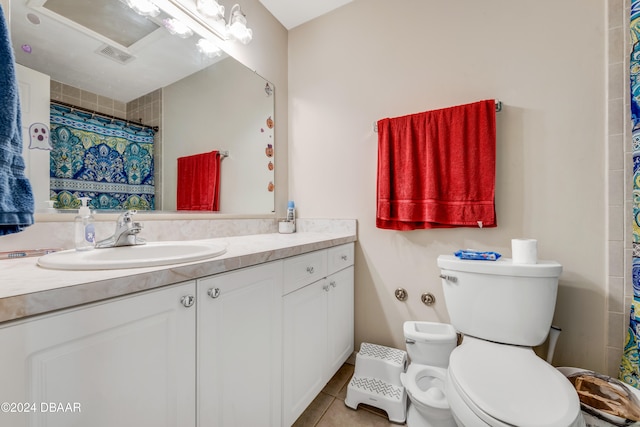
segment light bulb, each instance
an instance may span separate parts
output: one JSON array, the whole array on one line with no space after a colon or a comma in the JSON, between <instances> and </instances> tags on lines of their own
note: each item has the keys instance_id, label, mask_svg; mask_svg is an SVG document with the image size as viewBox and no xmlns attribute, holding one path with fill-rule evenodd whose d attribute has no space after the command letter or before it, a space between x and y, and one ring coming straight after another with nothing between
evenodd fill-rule
<instances>
[{"instance_id":1,"label":"light bulb","mask_svg":"<svg viewBox=\"0 0 640 427\"><path fill-rule=\"evenodd\" d=\"M252 39L252 30L246 27L247 21L238 4L233 6L231 11L230 22L227 26L227 30L230 35L235 39L239 41L244 44L248 44Z\"/></svg>"},{"instance_id":2,"label":"light bulb","mask_svg":"<svg viewBox=\"0 0 640 427\"><path fill-rule=\"evenodd\" d=\"M179 37L184 38L188 38L192 36L193 32L186 24L179 20L174 18L167 18L163 20L163 24L168 31L173 35L177 35Z\"/></svg>"},{"instance_id":3,"label":"light bulb","mask_svg":"<svg viewBox=\"0 0 640 427\"><path fill-rule=\"evenodd\" d=\"M204 55L210 58L216 57L221 55L221 49L213 42L207 39L201 38L196 44L199 51Z\"/></svg>"},{"instance_id":4,"label":"light bulb","mask_svg":"<svg viewBox=\"0 0 640 427\"><path fill-rule=\"evenodd\" d=\"M153 17L157 16L160 12L160 10L155 4L148 0L126 0L126 4L137 13L143 16L149 16Z\"/></svg>"},{"instance_id":5,"label":"light bulb","mask_svg":"<svg viewBox=\"0 0 640 427\"><path fill-rule=\"evenodd\" d=\"M217 20L224 19L224 14L225 10L224 6L220 5L216 0L197 0L196 7L199 12L205 16L213 18Z\"/></svg>"}]
</instances>

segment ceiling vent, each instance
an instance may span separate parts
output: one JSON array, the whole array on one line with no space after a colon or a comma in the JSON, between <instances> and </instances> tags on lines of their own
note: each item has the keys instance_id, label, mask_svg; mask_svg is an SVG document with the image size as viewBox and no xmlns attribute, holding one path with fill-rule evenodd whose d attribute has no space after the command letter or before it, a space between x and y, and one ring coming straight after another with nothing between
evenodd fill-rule
<instances>
[{"instance_id":1,"label":"ceiling vent","mask_svg":"<svg viewBox=\"0 0 640 427\"><path fill-rule=\"evenodd\" d=\"M127 53L112 46L105 44L99 48L96 52L101 55L109 58L119 63L125 64L136 58L134 56Z\"/></svg>"}]
</instances>

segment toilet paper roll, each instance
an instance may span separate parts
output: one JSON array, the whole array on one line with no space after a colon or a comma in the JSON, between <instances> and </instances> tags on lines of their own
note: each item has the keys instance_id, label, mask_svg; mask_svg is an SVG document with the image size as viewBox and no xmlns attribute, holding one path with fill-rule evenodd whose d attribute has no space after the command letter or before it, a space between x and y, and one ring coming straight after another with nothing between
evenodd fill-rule
<instances>
[{"instance_id":1,"label":"toilet paper roll","mask_svg":"<svg viewBox=\"0 0 640 427\"><path fill-rule=\"evenodd\" d=\"M537 264L537 240L533 239L512 239L512 262L515 264Z\"/></svg>"}]
</instances>

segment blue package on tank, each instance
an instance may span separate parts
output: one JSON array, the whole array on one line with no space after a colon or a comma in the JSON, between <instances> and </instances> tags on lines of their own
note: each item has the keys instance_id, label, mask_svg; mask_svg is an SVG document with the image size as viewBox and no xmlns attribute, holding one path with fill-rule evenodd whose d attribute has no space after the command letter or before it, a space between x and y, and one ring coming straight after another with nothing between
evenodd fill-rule
<instances>
[{"instance_id":1,"label":"blue package on tank","mask_svg":"<svg viewBox=\"0 0 640 427\"><path fill-rule=\"evenodd\" d=\"M477 251L468 249L466 250L459 250L454 253L455 256L461 259L466 260L479 260L494 261L500 258L501 254L495 252L485 251Z\"/></svg>"}]
</instances>

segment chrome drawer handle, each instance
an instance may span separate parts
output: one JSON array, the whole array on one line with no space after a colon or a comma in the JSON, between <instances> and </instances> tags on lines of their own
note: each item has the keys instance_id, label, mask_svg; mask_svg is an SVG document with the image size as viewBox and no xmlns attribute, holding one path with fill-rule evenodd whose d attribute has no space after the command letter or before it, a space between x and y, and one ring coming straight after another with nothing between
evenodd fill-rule
<instances>
[{"instance_id":1,"label":"chrome drawer handle","mask_svg":"<svg viewBox=\"0 0 640 427\"><path fill-rule=\"evenodd\" d=\"M458 281L457 277L449 275L441 274L439 276L441 279L455 283Z\"/></svg>"},{"instance_id":2,"label":"chrome drawer handle","mask_svg":"<svg viewBox=\"0 0 640 427\"><path fill-rule=\"evenodd\" d=\"M314 272L314 267L312 266L308 266L306 269L306 270L309 274L313 274Z\"/></svg>"}]
</instances>

